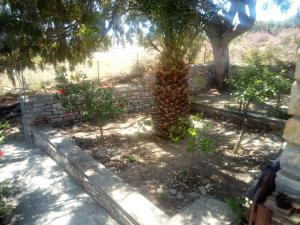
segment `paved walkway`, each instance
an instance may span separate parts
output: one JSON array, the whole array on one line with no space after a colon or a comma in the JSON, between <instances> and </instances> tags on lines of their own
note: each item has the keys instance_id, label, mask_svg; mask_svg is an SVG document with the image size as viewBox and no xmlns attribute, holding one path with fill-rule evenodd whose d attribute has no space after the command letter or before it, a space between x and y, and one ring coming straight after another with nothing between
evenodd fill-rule
<instances>
[{"instance_id":1,"label":"paved walkway","mask_svg":"<svg viewBox=\"0 0 300 225\"><path fill-rule=\"evenodd\" d=\"M88 195L84 191L81 187L76 184L51 158L38 148L24 148L22 143L16 140L12 140L3 145L0 145L0 149L5 151L5 157L0 159L0 182L8 179L10 183L16 205L15 214L10 224L27 225L94 225L98 224L103 225L114 225L118 224L113 218Z\"/></svg>"}]
</instances>

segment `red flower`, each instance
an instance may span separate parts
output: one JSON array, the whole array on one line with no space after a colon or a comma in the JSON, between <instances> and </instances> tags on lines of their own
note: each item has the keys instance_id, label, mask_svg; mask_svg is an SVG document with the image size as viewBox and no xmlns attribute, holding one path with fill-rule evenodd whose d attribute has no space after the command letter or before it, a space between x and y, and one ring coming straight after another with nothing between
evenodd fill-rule
<instances>
[{"instance_id":1,"label":"red flower","mask_svg":"<svg viewBox=\"0 0 300 225\"><path fill-rule=\"evenodd\" d=\"M0 158L4 157L5 156L5 152L2 150L0 150Z\"/></svg>"},{"instance_id":2,"label":"red flower","mask_svg":"<svg viewBox=\"0 0 300 225\"><path fill-rule=\"evenodd\" d=\"M65 90L64 89L60 89L59 91L61 95L64 95L65 94Z\"/></svg>"}]
</instances>

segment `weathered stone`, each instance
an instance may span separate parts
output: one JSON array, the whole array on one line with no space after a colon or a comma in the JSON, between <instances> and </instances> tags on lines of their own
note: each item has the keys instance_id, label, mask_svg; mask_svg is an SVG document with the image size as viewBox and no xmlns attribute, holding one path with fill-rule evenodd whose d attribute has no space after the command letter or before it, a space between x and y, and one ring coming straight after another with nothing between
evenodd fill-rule
<instances>
[{"instance_id":1,"label":"weathered stone","mask_svg":"<svg viewBox=\"0 0 300 225\"><path fill-rule=\"evenodd\" d=\"M170 225L223 225L236 224L237 217L227 203L218 200L211 197L204 196L200 196L192 205L187 208L181 213L174 216L171 220Z\"/></svg>"},{"instance_id":2,"label":"weathered stone","mask_svg":"<svg viewBox=\"0 0 300 225\"><path fill-rule=\"evenodd\" d=\"M284 149L280 158L280 163L282 170L286 171L300 177L300 146L296 146L291 144L287 144Z\"/></svg>"},{"instance_id":3,"label":"weathered stone","mask_svg":"<svg viewBox=\"0 0 300 225\"><path fill-rule=\"evenodd\" d=\"M177 190L172 188L168 190L170 191L169 192L173 195L175 196L177 194Z\"/></svg>"},{"instance_id":4,"label":"weathered stone","mask_svg":"<svg viewBox=\"0 0 300 225\"><path fill-rule=\"evenodd\" d=\"M56 104L52 104L53 108L60 108L58 109L62 108L62 107L61 103L54 103Z\"/></svg>"},{"instance_id":5,"label":"weathered stone","mask_svg":"<svg viewBox=\"0 0 300 225\"><path fill-rule=\"evenodd\" d=\"M277 192L281 192L293 195L300 197L300 178L294 175L283 170L282 170L278 172L276 176L276 190Z\"/></svg>"},{"instance_id":6,"label":"weathered stone","mask_svg":"<svg viewBox=\"0 0 300 225\"><path fill-rule=\"evenodd\" d=\"M296 68L295 75L295 79L298 81L300 81L300 51L299 49L297 56Z\"/></svg>"},{"instance_id":7,"label":"weathered stone","mask_svg":"<svg viewBox=\"0 0 300 225\"><path fill-rule=\"evenodd\" d=\"M184 199L184 195L180 192L178 192L176 196L177 199L179 200L183 200Z\"/></svg>"},{"instance_id":8,"label":"weathered stone","mask_svg":"<svg viewBox=\"0 0 300 225\"><path fill-rule=\"evenodd\" d=\"M63 120L63 118L54 118L52 119L51 120L52 123L62 122Z\"/></svg>"},{"instance_id":9,"label":"weathered stone","mask_svg":"<svg viewBox=\"0 0 300 225\"><path fill-rule=\"evenodd\" d=\"M199 188L199 192L200 191L202 195L206 195L207 194L206 190L204 186L200 186Z\"/></svg>"},{"instance_id":10,"label":"weathered stone","mask_svg":"<svg viewBox=\"0 0 300 225\"><path fill-rule=\"evenodd\" d=\"M300 115L300 80L299 82L295 81L292 86L291 93L290 101L289 105L289 109L288 110L289 114L294 115Z\"/></svg>"},{"instance_id":11,"label":"weathered stone","mask_svg":"<svg viewBox=\"0 0 300 225\"><path fill-rule=\"evenodd\" d=\"M191 199L195 199L201 196L200 195L200 194L196 192L189 192L191 193L187 193L185 194L187 198Z\"/></svg>"},{"instance_id":12,"label":"weathered stone","mask_svg":"<svg viewBox=\"0 0 300 225\"><path fill-rule=\"evenodd\" d=\"M78 181L91 196L100 204L118 221L122 224L139 224L144 225L165 224L169 224L169 217L134 189L124 182L101 164L91 157L84 151L67 139L62 137L57 131L49 128L35 128L33 134L36 145L39 146L54 158L56 162L60 164L74 179Z\"/></svg>"},{"instance_id":13,"label":"weathered stone","mask_svg":"<svg viewBox=\"0 0 300 225\"><path fill-rule=\"evenodd\" d=\"M284 131L284 135L283 136L287 141L295 144L300 145L300 119L296 117L292 117L294 118L289 119L286 124Z\"/></svg>"}]
</instances>

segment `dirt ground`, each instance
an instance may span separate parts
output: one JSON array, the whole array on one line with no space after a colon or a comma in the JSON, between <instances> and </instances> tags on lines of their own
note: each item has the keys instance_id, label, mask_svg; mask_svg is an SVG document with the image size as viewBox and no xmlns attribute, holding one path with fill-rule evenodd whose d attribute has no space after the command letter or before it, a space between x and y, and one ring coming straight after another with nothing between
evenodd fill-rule
<instances>
[{"instance_id":1,"label":"dirt ground","mask_svg":"<svg viewBox=\"0 0 300 225\"><path fill-rule=\"evenodd\" d=\"M209 154L198 152L193 156L191 179L186 177L186 168L189 163L184 142L178 145L156 137L151 130L150 118L145 115L136 115L109 123L104 127L105 141L105 147L101 142L99 126L87 123L76 124L72 127L66 127L59 129L63 134L70 137L82 148L131 185L139 189L139 191L151 201L170 215L174 215L192 202L201 194L207 194L222 200L228 197L243 196L262 168L268 165L280 155L283 140L280 133L270 132L262 130L247 130L244 136L238 153L233 153L233 148L240 130L238 126L224 122L211 121L213 128L208 135L214 140L214 152Z\"/></svg>"}]
</instances>

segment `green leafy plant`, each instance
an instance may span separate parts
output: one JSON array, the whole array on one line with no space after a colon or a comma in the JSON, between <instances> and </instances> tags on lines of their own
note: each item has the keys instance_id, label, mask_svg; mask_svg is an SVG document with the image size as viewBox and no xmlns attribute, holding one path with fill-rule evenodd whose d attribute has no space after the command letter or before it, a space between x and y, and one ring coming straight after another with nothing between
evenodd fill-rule
<instances>
[{"instance_id":1,"label":"green leafy plant","mask_svg":"<svg viewBox=\"0 0 300 225\"><path fill-rule=\"evenodd\" d=\"M247 206L246 207L247 202L245 198L241 197L228 197L230 198L226 198L225 201L237 215L238 217L238 224L241 225L246 225Z\"/></svg>"},{"instance_id":2,"label":"green leafy plant","mask_svg":"<svg viewBox=\"0 0 300 225\"><path fill-rule=\"evenodd\" d=\"M184 140L186 141L188 157L188 161L187 176L190 177L191 173L192 164L192 160L195 152L200 151L207 153L211 153L213 150L213 141L208 136L209 131L212 129L212 124L204 120L202 114L192 115L191 118L179 118L176 124L171 127L170 138L174 143L178 144Z\"/></svg>"},{"instance_id":3,"label":"green leafy plant","mask_svg":"<svg viewBox=\"0 0 300 225\"><path fill-rule=\"evenodd\" d=\"M288 112L284 111L279 108L272 108L268 110L267 115L271 117L275 117L281 119L287 120L291 118L291 115L288 114Z\"/></svg>"},{"instance_id":4,"label":"green leafy plant","mask_svg":"<svg viewBox=\"0 0 300 225\"><path fill-rule=\"evenodd\" d=\"M9 125L7 121L0 121L0 144L4 142L6 138L6 131L9 127Z\"/></svg>"},{"instance_id":5,"label":"green leafy plant","mask_svg":"<svg viewBox=\"0 0 300 225\"><path fill-rule=\"evenodd\" d=\"M235 74L231 78L227 79L227 83L233 88L231 95L233 96L235 101L239 103L239 108L243 113L244 116L241 131L233 151L236 152L237 148L238 148L242 138L244 129L247 124L247 117L250 105L253 104L262 103L269 99L277 97L277 109L279 109L282 95L286 90L290 88L292 83L289 78L285 76L284 71L277 73L271 70L269 65L267 67L268 59L269 55L256 50L252 50L247 54L243 56L244 62L247 64L244 67L237 69Z\"/></svg>"},{"instance_id":6,"label":"green leafy plant","mask_svg":"<svg viewBox=\"0 0 300 225\"><path fill-rule=\"evenodd\" d=\"M128 161L128 162L132 163L136 161L137 160L134 155L128 155L127 159Z\"/></svg>"},{"instance_id":7,"label":"green leafy plant","mask_svg":"<svg viewBox=\"0 0 300 225\"><path fill-rule=\"evenodd\" d=\"M57 72L56 82L57 82L56 88L60 91L55 96L62 104L65 109L70 112L79 112L87 119L92 121L96 121L100 127L101 137L103 140L103 126L106 121L110 119L114 118L122 112L121 108L112 91L110 88L102 88L98 87L94 84L86 80L86 75L82 73L73 74L69 79L63 68Z\"/></svg>"},{"instance_id":8,"label":"green leafy plant","mask_svg":"<svg viewBox=\"0 0 300 225\"><path fill-rule=\"evenodd\" d=\"M13 206L9 203L7 199L9 196L8 182L6 181L0 183L0 217L2 217L2 218L11 214L13 210Z\"/></svg>"}]
</instances>

